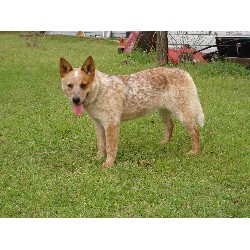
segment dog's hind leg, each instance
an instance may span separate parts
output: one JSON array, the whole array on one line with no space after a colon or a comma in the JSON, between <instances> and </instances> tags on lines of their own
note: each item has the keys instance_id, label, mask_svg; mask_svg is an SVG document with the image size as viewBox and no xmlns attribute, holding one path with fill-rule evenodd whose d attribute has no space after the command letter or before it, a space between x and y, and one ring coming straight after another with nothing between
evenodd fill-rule
<instances>
[{"instance_id":1,"label":"dog's hind leg","mask_svg":"<svg viewBox=\"0 0 250 250\"><path fill-rule=\"evenodd\" d=\"M192 141L192 150L187 153L189 154L198 155L200 152L200 147L199 132L197 128L194 123L185 121L186 122L183 122L184 125L186 129L187 129Z\"/></svg>"},{"instance_id":2,"label":"dog's hind leg","mask_svg":"<svg viewBox=\"0 0 250 250\"><path fill-rule=\"evenodd\" d=\"M166 109L159 109L159 113L161 118L162 118L163 122L165 125L165 129L163 138L161 142L161 144L165 144L168 143L172 135L173 130L174 126L171 116L171 112Z\"/></svg>"},{"instance_id":3,"label":"dog's hind leg","mask_svg":"<svg viewBox=\"0 0 250 250\"><path fill-rule=\"evenodd\" d=\"M186 106L185 110L180 111L180 108L175 114L176 116L179 120L184 126L187 130L192 141L192 150L187 153L189 154L198 155L200 152L200 147L199 132L195 124L195 117L192 112L191 109L187 109L187 107Z\"/></svg>"}]
</instances>

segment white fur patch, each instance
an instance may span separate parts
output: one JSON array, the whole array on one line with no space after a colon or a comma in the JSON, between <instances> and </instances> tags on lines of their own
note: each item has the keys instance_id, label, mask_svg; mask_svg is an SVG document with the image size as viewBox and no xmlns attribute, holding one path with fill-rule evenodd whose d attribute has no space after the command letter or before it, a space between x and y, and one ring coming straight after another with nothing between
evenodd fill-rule
<instances>
[{"instance_id":1,"label":"white fur patch","mask_svg":"<svg viewBox=\"0 0 250 250\"><path fill-rule=\"evenodd\" d=\"M76 72L75 70L74 75L76 78L79 76L79 72L77 71Z\"/></svg>"}]
</instances>

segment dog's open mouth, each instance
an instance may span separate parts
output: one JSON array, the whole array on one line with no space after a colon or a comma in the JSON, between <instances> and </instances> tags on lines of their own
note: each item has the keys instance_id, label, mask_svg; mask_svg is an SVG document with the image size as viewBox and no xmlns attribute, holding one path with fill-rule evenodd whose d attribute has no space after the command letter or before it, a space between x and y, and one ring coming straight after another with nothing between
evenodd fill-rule
<instances>
[{"instance_id":1,"label":"dog's open mouth","mask_svg":"<svg viewBox=\"0 0 250 250\"><path fill-rule=\"evenodd\" d=\"M81 104L73 104L73 112L76 114L74 115L81 116L84 111L84 109L83 104L79 103Z\"/></svg>"}]
</instances>

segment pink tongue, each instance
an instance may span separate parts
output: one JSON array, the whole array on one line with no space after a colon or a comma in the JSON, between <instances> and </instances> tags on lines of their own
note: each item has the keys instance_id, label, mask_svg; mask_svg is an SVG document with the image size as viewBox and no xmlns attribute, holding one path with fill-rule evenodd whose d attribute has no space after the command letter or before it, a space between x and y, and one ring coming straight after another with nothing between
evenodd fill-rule
<instances>
[{"instance_id":1,"label":"pink tongue","mask_svg":"<svg viewBox=\"0 0 250 250\"><path fill-rule=\"evenodd\" d=\"M83 105L81 104L73 104L73 112L76 114L74 115L81 116L84 110Z\"/></svg>"}]
</instances>

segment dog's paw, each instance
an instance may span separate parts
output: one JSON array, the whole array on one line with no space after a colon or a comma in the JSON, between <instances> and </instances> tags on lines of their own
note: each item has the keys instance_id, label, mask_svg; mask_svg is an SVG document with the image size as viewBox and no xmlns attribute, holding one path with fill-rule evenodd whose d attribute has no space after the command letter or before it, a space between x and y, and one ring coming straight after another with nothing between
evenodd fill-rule
<instances>
[{"instance_id":1,"label":"dog's paw","mask_svg":"<svg viewBox=\"0 0 250 250\"><path fill-rule=\"evenodd\" d=\"M114 160L106 160L106 162L102 164L102 167L110 167L114 164Z\"/></svg>"},{"instance_id":2,"label":"dog's paw","mask_svg":"<svg viewBox=\"0 0 250 250\"><path fill-rule=\"evenodd\" d=\"M102 167L107 167L105 168L109 167L113 166L111 165L114 165L107 162L106 162L102 164Z\"/></svg>"},{"instance_id":3,"label":"dog's paw","mask_svg":"<svg viewBox=\"0 0 250 250\"><path fill-rule=\"evenodd\" d=\"M99 160L100 160L104 157L104 153L97 153L96 159Z\"/></svg>"},{"instance_id":4,"label":"dog's paw","mask_svg":"<svg viewBox=\"0 0 250 250\"><path fill-rule=\"evenodd\" d=\"M200 151L197 151L191 150L187 153L187 155L196 156L194 155L199 155Z\"/></svg>"},{"instance_id":5,"label":"dog's paw","mask_svg":"<svg viewBox=\"0 0 250 250\"><path fill-rule=\"evenodd\" d=\"M163 145L168 144L169 140L168 139L164 139L160 141L160 145L161 144Z\"/></svg>"}]
</instances>

